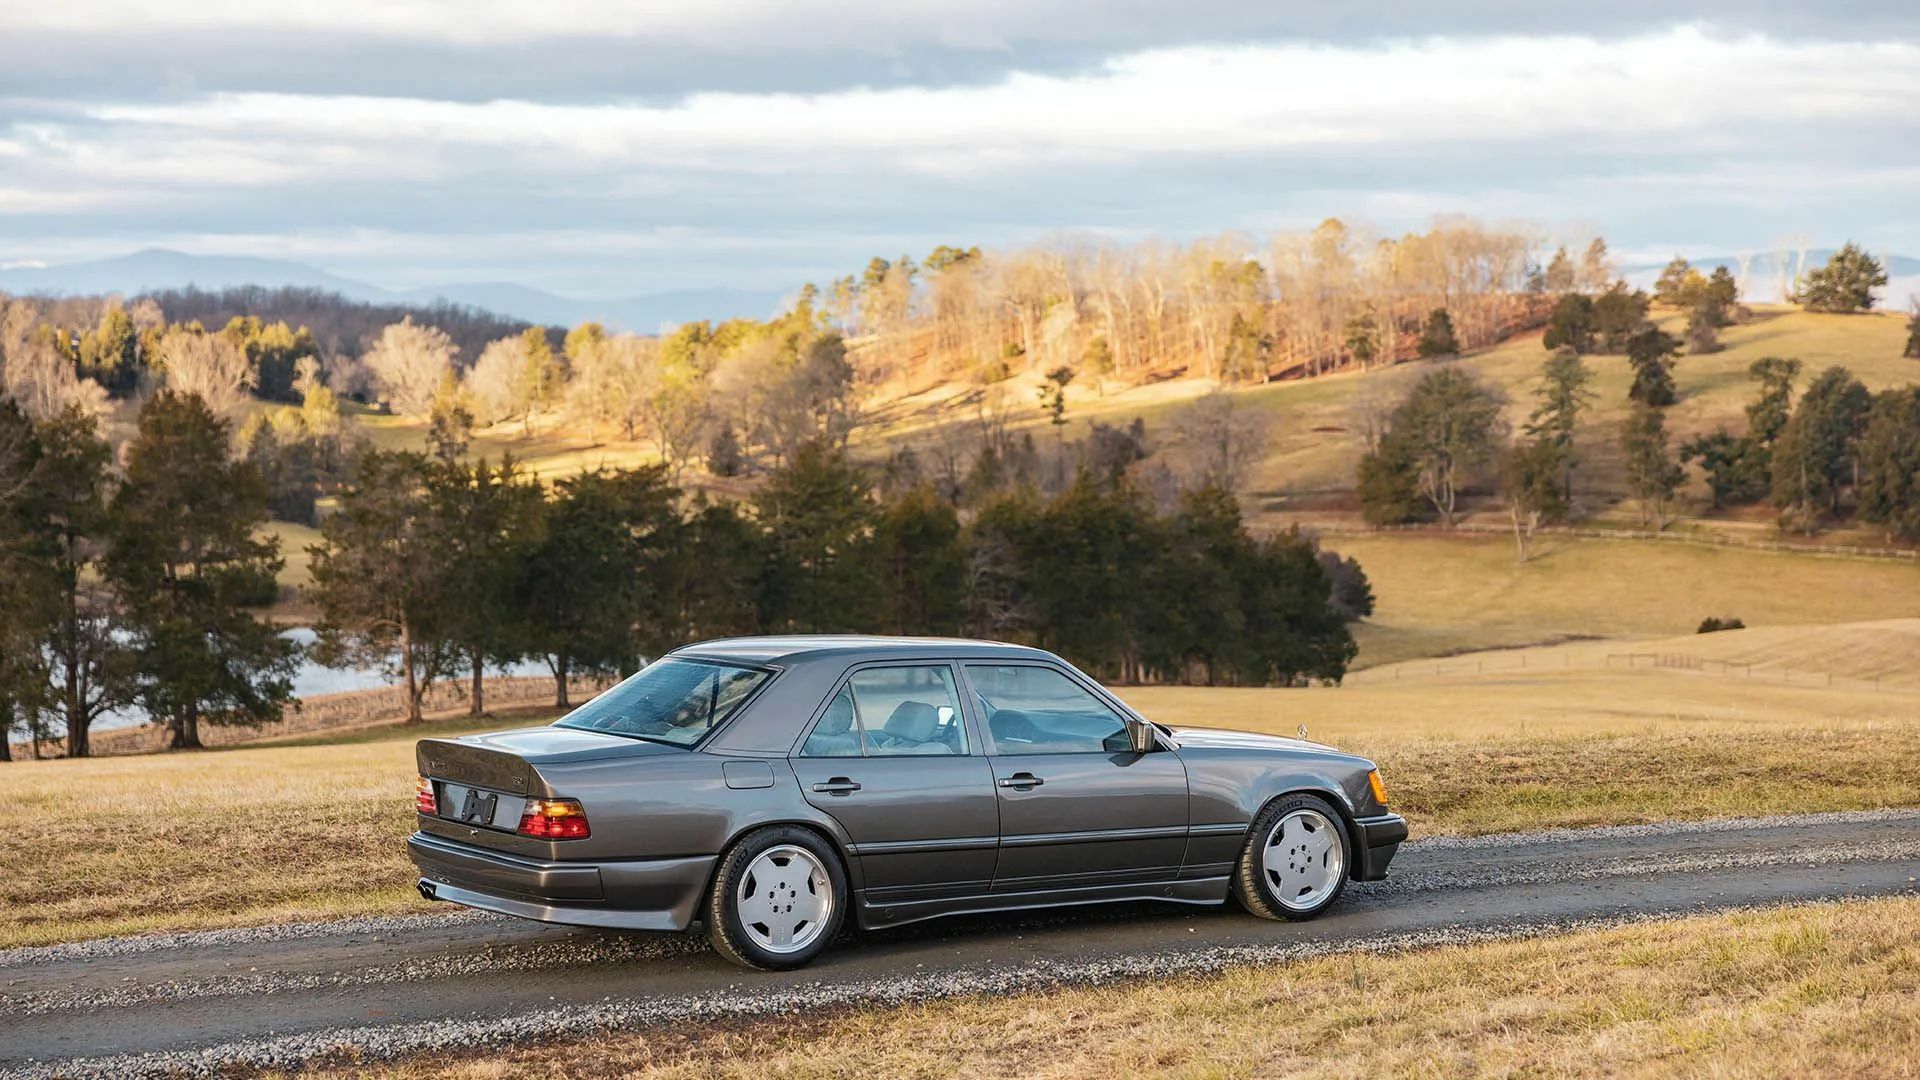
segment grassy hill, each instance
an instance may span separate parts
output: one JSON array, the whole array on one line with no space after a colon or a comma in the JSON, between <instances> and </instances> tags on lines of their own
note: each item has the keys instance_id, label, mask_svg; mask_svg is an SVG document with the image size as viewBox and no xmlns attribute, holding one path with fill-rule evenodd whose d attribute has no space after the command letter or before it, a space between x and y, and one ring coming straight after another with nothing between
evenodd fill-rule
<instances>
[{"instance_id":1,"label":"grassy hill","mask_svg":"<svg viewBox=\"0 0 1920 1080\"><path fill-rule=\"evenodd\" d=\"M1518 426L1534 405L1531 393L1547 354L1536 331L1455 360L1423 362L1241 389L1242 400L1268 417L1272 441L1250 484L1259 510L1272 513L1301 509L1345 509L1360 451L1356 418L1366 401L1392 401L1425 370L1442 363L1459 364L1509 396L1508 418ZM1893 312L1854 316L1813 314L1777 305L1757 307L1751 321L1725 329L1719 353L1681 356L1675 375L1680 400L1670 412L1669 427L1676 440L1722 425L1744 431L1744 407L1754 392L1746 371L1754 360L1771 355L1802 360L1805 380L1831 364L1845 365L1873 391L1920 382L1920 361L1900 357L1905 338L1905 318ZM1067 439L1080 437L1091 422L1121 423L1139 415L1152 431L1164 432L1175 411L1212 387L1199 379L1180 379L1136 387L1097 387L1077 382L1069 388ZM1585 490L1619 498L1621 482L1615 436L1626 409L1630 373L1625 356L1590 356L1596 400L1581 433L1585 460L1578 479ZM977 390L945 383L875 404L879 426L865 435L869 445L922 437L936 425L969 418ZM1010 381L1017 423L1035 427L1043 423L1027 378ZM1684 330L1683 315L1656 309L1656 321L1678 337Z\"/></svg>"},{"instance_id":2,"label":"grassy hill","mask_svg":"<svg viewBox=\"0 0 1920 1080\"><path fill-rule=\"evenodd\" d=\"M1361 667L1487 648L1522 646L1578 637L1645 638L1690 633L1707 616L1738 617L1751 626L1844 622L1920 615L1920 566L1908 561L1819 557L1805 554L1646 541L1551 537L1536 542L1534 555L1526 565L1515 562L1512 541L1493 536L1394 533L1328 537L1327 544L1359 560L1375 589L1375 614L1356 628Z\"/></svg>"},{"instance_id":3,"label":"grassy hill","mask_svg":"<svg viewBox=\"0 0 1920 1080\"><path fill-rule=\"evenodd\" d=\"M1268 417L1273 440L1250 485L1260 510L1278 512L1350 491L1359 449L1355 423L1357 410L1367 400L1390 400L1434 363L1458 363L1509 395L1511 420L1524 421L1546 351L1533 332L1454 361L1432 361L1367 372L1248 387L1238 390L1245 403ZM1739 431L1752 389L1746 368L1764 355L1799 358L1808 378L1830 364L1844 364L1874 390L1920 382L1920 362L1899 357L1905 338L1905 319L1893 313L1852 316L1810 314L1788 306L1761 306L1750 322L1724 330L1720 353L1681 357L1675 376L1680 398L1669 417L1676 438L1724 424ZM941 383L929 386L889 386L865 404L871 422L855 440L861 453L877 457L890 445L924 439L938 426L971 421L982 391L965 383ZM581 432L548 422L530 439L516 423L481 431L473 450L496 458L508 451L539 475L561 475L598 465L633 465L656 459L649 444L585 438ZM1136 386L1075 381L1068 393L1066 439L1082 437L1091 422L1122 423L1141 416L1152 433L1164 433L1176 411L1213 387L1203 380L1180 378ZM1624 356L1590 356L1598 399L1587 420L1581 479L1588 490L1618 495L1618 464L1612 445L1625 409L1629 372ZM422 446L426 427L418 422L362 411L353 419L378 445ZM1001 385L1013 427L1039 428L1045 423L1034 397L1034 377L1018 376ZM1681 315L1657 311L1658 320L1676 333L1684 329Z\"/></svg>"},{"instance_id":4,"label":"grassy hill","mask_svg":"<svg viewBox=\"0 0 1920 1080\"><path fill-rule=\"evenodd\" d=\"M1407 534L1329 535L1329 545L1361 559L1380 602L1374 618L1358 628L1362 667L1474 649L1527 645L1573 637L1645 637L1683 633L1709 615L1738 616L1752 625L1879 619L1920 614L1920 567L1903 561L1826 558L1752 550L1556 536L1541 540L1531 563L1516 565L1510 542L1497 536ZM1357 520L1350 484L1360 450L1355 421L1365 403L1391 401L1433 363L1459 363L1507 394L1512 422L1524 421L1545 351L1536 332L1459 359L1244 388L1236 393L1269 420L1272 445L1255 470L1245 502L1255 524L1352 525ZM1752 391L1746 368L1764 355L1799 358L1808 378L1830 364L1844 364L1874 390L1920 381L1920 362L1899 357L1906 327L1899 315L1816 315L1777 305L1724 332L1722 352L1680 358L1675 375L1680 397L1669 419L1677 438L1723 424L1739 432ZM1630 508L1612 505L1621 495L1615 433L1625 411L1628 366L1624 356L1591 356L1597 400L1580 435L1584 460L1578 479L1590 523L1631 524ZM472 452L497 459L508 452L548 479L599 466L632 466L656 460L650 444L589 439L550 420L530 438L517 423L478 432ZM926 439L941 425L973 423L982 390L950 383L892 389L868 403L871 421L855 441L856 454L876 460L894 445ZM1176 412L1212 387L1199 379L1174 379L1132 387L1076 382L1070 389L1066 438L1081 437L1091 422L1123 423L1142 416L1152 438L1165 435ZM1676 524L1673 531L1703 530L1763 540L1776 536L1771 514L1764 507ZM383 447L420 446L425 432L419 423L362 411L352 421ZM1044 426L1028 376L1001 383L1013 426ZM1842 528L1821 538L1827 543L1875 544L1879 538ZM305 557L289 542L288 584L298 584ZM740 489L740 481L715 482L689 472L688 485ZM1482 520L1504 520L1494 508L1482 507ZM1678 332L1678 315L1660 314Z\"/></svg>"}]
</instances>

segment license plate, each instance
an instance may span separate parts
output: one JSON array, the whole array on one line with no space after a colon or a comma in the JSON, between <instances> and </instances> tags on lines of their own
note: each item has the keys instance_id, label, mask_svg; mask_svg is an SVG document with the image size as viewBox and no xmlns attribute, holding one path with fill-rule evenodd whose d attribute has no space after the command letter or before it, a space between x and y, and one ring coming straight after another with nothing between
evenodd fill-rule
<instances>
[{"instance_id":1,"label":"license plate","mask_svg":"<svg viewBox=\"0 0 1920 1080\"><path fill-rule=\"evenodd\" d=\"M522 797L451 783L442 782L438 803L441 817L466 824L483 827L516 828L524 805Z\"/></svg>"}]
</instances>

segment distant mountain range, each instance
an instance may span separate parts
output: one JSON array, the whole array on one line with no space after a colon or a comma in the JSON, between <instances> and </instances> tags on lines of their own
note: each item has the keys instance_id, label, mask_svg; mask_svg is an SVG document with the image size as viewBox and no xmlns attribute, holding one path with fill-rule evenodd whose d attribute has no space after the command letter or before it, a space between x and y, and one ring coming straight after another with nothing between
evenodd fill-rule
<instances>
[{"instance_id":1,"label":"distant mountain range","mask_svg":"<svg viewBox=\"0 0 1920 1080\"><path fill-rule=\"evenodd\" d=\"M717 288L680 290L612 298L584 299L563 296L511 282L456 283L413 290L390 290L294 261L244 256L209 256L155 248L93 261L0 269L0 291L18 294L87 295L117 293L128 297L150 291L191 286L212 290L247 285L311 288L337 293L351 300L384 304L431 304L438 299L544 325L572 326L585 321L598 321L623 329L650 334L687 321L741 317L765 318L776 313L784 296L780 292Z\"/></svg>"},{"instance_id":2,"label":"distant mountain range","mask_svg":"<svg viewBox=\"0 0 1920 1080\"><path fill-rule=\"evenodd\" d=\"M113 293L130 296L150 291L194 286L210 290L246 285L319 289L366 303L428 305L441 300L543 325L570 326L592 320L634 332L653 333L689 321L740 317L765 318L777 313L785 294L776 291L721 288L691 289L597 299L568 297L512 282L470 282L407 290L390 290L295 261L255 257L199 255L154 248L104 259L51 266L19 266L0 270L0 291L17 294L94 295ZM1747 257L1747 300L1777 301L1790 282L1792 253L1764 252ZM1879 255L1892 279L1883 292L1883 304L1894 309L1905 307L1909 297L1920 292L1920 259L1901 255ZM1665 262L1626 266L1622 275L1636 287L1650 288ZM1738 272L1741 258L1723 254L1689 260L1704 273L1722 264ZM1806 254L1805 267L1823 265L1833 249L1810 249Z\"/></svg>"}]
</instances>

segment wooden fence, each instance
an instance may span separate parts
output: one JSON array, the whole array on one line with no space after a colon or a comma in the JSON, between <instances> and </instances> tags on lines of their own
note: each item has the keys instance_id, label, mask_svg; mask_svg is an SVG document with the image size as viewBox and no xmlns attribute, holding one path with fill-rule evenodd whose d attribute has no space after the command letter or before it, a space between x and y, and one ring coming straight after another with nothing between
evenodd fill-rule
<instances>
[{"instance_id":1,"label":"wooden fence","mask_svg":"<svg viewBox=\"0 0 1920 1080\"><path fill-rule=\"evenodd\" d=\"M1551 671L1649 668L1677 673L1769 681L1783 685L1844 688L1912 694L1920 692L1920 682L1909 676L1851 676L1771 664L1729 661L1676 652L1607 653L1571 648L1551 653L1515 652L1507 656L1494 651L1463 657L1408 661L1351 671L1343 681L1348 685L1386 683L1408 678Z\"/></svg>"},{"instance_id":2,"label":"wooden fence","mask_svg":"<svg viewBox=\"0 0 1920 1080\"><path fill-rule=\"evenodd\" d=\"M1920 549L1822 544L1748 538L1715 533L1687 533L1578 526L1541 526L1534 531L1536 536L1562 536L1584 538L1646 540L1702 546L1739 548L1854 558L1920 561ZM1393 525L1372 525L1336 520L1321 521L1301 520L1296 523L1303 530L1330 535L1363 535L1393 532L1422 532L1512 536L1512 525L1480 522L1460 522L1449 528L1442 523L1424 522Z\"/></svg>"},{"instance_id":3,"label":"wooden fence","mask_svg":"<svg viewBox=\"0 0 1920 1080\"><path fill-rule=\"evenodd\" d=\"M1645 667L1707 675L1778 681L1782 684L1912 692L1920 688L1907 679L1884 679L1880 676L1858 677L1770 664L1729 661L1683 653L1608 653L1605 658L1606 666Z\"/></svg>"}]
</instances>

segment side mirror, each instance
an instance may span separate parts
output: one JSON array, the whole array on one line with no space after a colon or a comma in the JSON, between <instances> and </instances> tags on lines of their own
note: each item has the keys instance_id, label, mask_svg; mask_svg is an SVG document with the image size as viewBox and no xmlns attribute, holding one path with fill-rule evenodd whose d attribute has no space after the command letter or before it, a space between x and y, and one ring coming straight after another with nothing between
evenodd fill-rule
<instances>
[{"instance_id":1,"label":"side mirror","mask_svg":"<svg viewBox=\"0 0 1920 1080\"><path fill-rule=\"evenodd\" d=\"M1127 718L1125 722L1130 748L1133 753L1140 754L1151 752L1156 746L1155 730L1152 724L1133 718Z\"/></svg>"}]
</instances>

